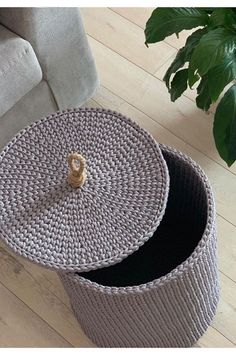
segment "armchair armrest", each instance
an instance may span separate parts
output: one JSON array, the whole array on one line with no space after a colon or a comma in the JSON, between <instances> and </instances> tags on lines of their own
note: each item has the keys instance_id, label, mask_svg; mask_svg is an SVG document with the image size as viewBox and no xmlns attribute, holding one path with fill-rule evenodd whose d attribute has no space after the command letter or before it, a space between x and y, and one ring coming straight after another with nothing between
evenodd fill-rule
<instances>
[{"instance_id":1,"label":"armchair armrest","mask_svg":"<svg viewBox=\"0 0 236 355\"><path fill-rule=\"evenodd\" d=\"M9 29L30 42L35 52L42 69L44 79L47 81L54 95L56 101L60 109L79 106L86 102L94 93L98 85L98 80L94 60L87 40L79 10L78 8L58 8L1 8L0 15L0 22Z\"/></svg>"},{"instance_id":2,"label":"armchair armrest","mask_svg":"<svg viewBox=\"0 0 236 355\"><path fill-rule=\"evenodd\" d=\"M0 24L0 102L0 117L13 106L26 94L40 82L42 78L42 72L35 54L29 42L26 41Z\"/></svg>"}]
</instances>

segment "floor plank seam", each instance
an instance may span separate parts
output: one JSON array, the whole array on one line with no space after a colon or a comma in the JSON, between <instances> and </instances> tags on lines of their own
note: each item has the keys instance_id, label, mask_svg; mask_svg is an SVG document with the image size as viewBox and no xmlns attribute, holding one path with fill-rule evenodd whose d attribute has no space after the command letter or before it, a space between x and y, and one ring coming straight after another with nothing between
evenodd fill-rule
<instances>
[{"instance_id":1,"label":"floor plank seam","mask_svg":"<svg viewBox=\"0 0 236 355\"><path fill-rule=\"evenodd\" d=\"M34 276L34 275L29 272L22 263L22 262L17 259L16 258L16 257L11 254L8 250L4 248L7 254L11 256L14 260L21 265L25 273L26 272L29 277L33 279L34 282L40 287L41 287L41 285L38 281ZM49 292L59 301L66 307L66 309L70 311L71 313L71 308L65 303L63 299L62 299L55 293L50 289L48 288L46 288L48 292ZM53 286L52 282L44 276L47 281ZM4 286L8 289L5 285ZM1 280L0 282L2 283Z\"/></svg>"},{"instance_id":2,"label":"floor plank seam","mask_svg":"<svg viewBox=\"0 0 236 355\"><path fill-rule=\"evenodd\" d=\"M117 12L113 9L109 7L108 8L108 9L117 15L129 22L136 26L144 31L144 27L141 26L134 22L128 18L124 16L118 12ZM174 49L178 49L176 50L180 49L176 47L171 44L170 44L164 40L164 43L169 46L173 48Z\"/></svg>"},{"instance_id":3,"label":"floor plank seam","mask_svg":"<svg viewBox=\"0 0 236 355\"><path fill-rule=\"evenodd\" d=\"M98 39L92 36L91 34L87 33L88 36L99 43L115 53L121 57L126 60L130 63L146 73L150 75L159 81L163 83L163 81L154 75L172 56L171 54L170 57L168 57L166 61L156 68L155 69L153 73L148 71L136 63L135 63L115 50L109 46L105 44ZM187 98L192 101L191 99L186 96L186 98Z\"/></svg>"},{"instance_id":4,"label":"floor plank seam","mask_svg":"<svg viewBox=\"0 0 236 355\"><path fill-rule=\"evenodd\" d=\"M230 282L234 282L232 283L236 284L236 281L231 278L231 277L226 274L221 270L219 268L219 272L223 275L224 275L224 277L228 278L228 279L232 281Z\"/></svg>"},{"instance_id":5,"label":"floor plank seam","mask_svg":"<svg viewBox=\"0 0 236 355\"><path fill-rule=\"evenodd\" d=\"M216 331L219 333L226 339L231 343L232 343L232 345L236 346L236 343L223 334L220 332L222 331L220 331L216 328L214 327L216 326L210 325L210 327L211 327Z\"/></svg>"},{"instance_id":6,"label":"floor plank seam","mask_svg":"<svg viewBox=\"0 0 236 355\"><path fill-rule=\"evenodd\" d=\"M61 338L69 345L73 347L75 347L66 339L54 328L44 319L38 314L28 305L21 299L12 291L5 285L3 284L1 280L0 279L0 284L6 289L14 296L23 304L35 315L52 330Z\"/></svg>"},{"instance_id":7,"label":"floor plank seam","mask_svg":"<svg viewBox=\"0 0 236 355\"><path fill-rule=\"evenodd\" d=\"M217 211L217 215L223 219L234 227L236 228L236 225L232 222L230 221L225 217L218 212Z\"/></svg>"}]
</instances>

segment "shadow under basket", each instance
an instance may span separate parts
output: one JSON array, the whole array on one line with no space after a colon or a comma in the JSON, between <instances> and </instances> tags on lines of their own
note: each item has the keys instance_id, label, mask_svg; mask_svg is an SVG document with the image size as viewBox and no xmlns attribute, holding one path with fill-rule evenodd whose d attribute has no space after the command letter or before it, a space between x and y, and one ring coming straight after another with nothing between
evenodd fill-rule
<instances>
[{"instance_id":1,"label":"shadow under basket","mask_svg":"<svg viewBox=\"0 0 236 355\"><path fill-rule=\"evenodd\" d=\"M219 284L216 257L215 208L211 188L207 178L197 164L183 154L171 148L160 145L163 155L168 167L170 178L170 187L168 201L164 217L153 236L135 252L117 264L103 268L81 273L58 273L69 295L74 312L83 330L94 343L102 347L185 347L193 345L201 336L209 325L215 313L219 297Z\"/></svg>"}]
</instances>

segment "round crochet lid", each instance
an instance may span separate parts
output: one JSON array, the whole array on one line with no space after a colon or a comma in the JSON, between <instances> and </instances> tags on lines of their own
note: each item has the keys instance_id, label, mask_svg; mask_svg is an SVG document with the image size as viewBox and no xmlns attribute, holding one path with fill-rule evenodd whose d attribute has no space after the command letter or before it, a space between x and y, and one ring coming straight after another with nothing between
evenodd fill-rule
<instances>
[{"instance_id":1,"label":"round crochet lid","mask_svg":"<svg viewBox=\"0 0 236 355\"><path fill-rule=\"evenodd\" d=\"M38 121L17 134L0 155L0 234L4 241L19 254L44 266L63 271L87 271L111 265L119 262L144 244L153 234L163 217L166 205L169 187L169 179L167 167L158 144L149 134L129 119L115 112L101 109L77 109L57 113Z\"/></svg>"}]
</instances>

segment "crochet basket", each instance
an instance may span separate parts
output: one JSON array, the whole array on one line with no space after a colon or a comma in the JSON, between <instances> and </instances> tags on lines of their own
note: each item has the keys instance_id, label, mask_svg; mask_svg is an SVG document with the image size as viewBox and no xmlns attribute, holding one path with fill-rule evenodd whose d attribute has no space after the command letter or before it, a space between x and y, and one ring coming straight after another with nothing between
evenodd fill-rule
<instances>
[{"instance_id":1,"label":"crochet basket","mask_svg":"<svg viewBox=\"0 0 236 355\"><path fill-rule=\"evenodd\" d=\"M70 298L73 310L83 330L94 343L102 347L184 347L193 345L208 327L215 313L219 296L219 287L216 252L215 211L214 201L209 181L198 165L189 158L176 150L156 143L150 135L129 119L115 112L101 109L78 109L56 113L41 120L22 130L5 148L0 156L0 230L3 240L17 253L34 262L57 271Z\"/></svg>"}]
</instances>

